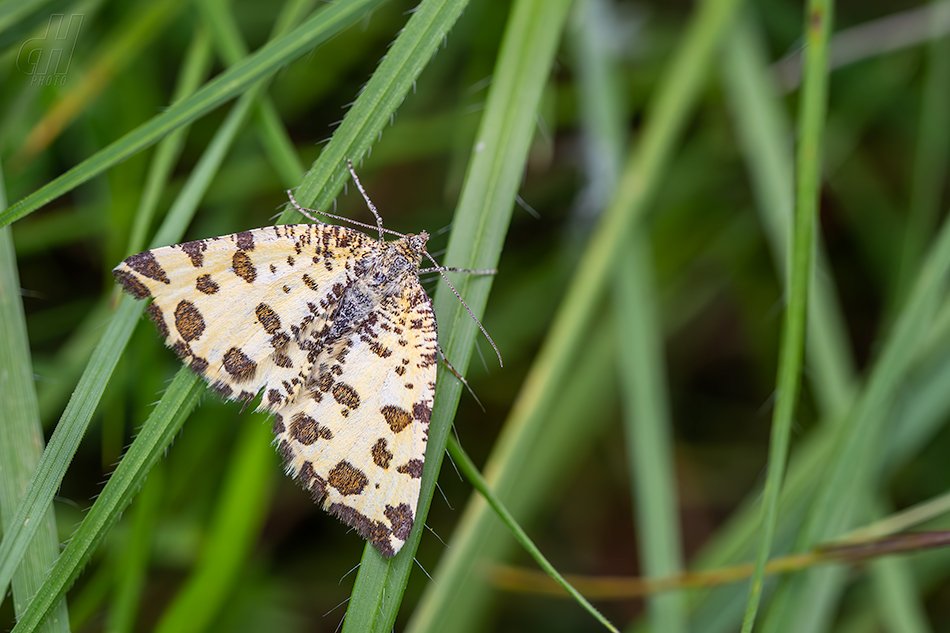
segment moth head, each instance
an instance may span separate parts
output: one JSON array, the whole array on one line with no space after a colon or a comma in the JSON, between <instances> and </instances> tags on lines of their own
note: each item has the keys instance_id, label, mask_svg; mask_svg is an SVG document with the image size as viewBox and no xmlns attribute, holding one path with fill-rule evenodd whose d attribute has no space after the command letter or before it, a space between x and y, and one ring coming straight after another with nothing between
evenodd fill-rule
<instances>
[{"instance_id":1,"label":"moth head","mask_svg":"<svg viewBox=\"0 0 950 633\"><path fill-rule=\"evenodd\" d=\"M406 257L418 265L426 253L426 245L429 236L424 230L418 234L409 234L399 240L402 244L404 249L404 253Z\"/></svg>"}]
</instances>

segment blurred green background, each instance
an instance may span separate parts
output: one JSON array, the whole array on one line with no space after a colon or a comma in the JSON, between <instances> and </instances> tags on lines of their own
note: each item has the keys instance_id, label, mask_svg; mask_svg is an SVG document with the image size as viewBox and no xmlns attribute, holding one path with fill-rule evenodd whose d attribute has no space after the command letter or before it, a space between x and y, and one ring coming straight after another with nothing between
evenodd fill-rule
<instances>
[{"instance_id":1,"label":"blurred green background","mask_svg":"<svg viewBox=\"0 0 950 633\"><path fill-rule=\"evenodd\" d=\"M737 10L702 71L697 97L641 215L645 222L611 269L637 268L658 355L639 365L659 406L658 446L670 459L634 492L630 477L647 457L633 452L636 389L623 368L631 358L620 282L609 281L538 436L501 494L539 548L561 573L595 576L644 575L644 489L653 489L673 511L672 560L708 567L752 560L769 439L785 290L782 244L789 232L804 6L782 0L754 0ZM950 121L950 5L877 0L837 4L821 177L817 282L825 314L811 317L801 396L792 428L792 467L773 552L802 549L796 536L835 466L848 471L847 435L835 435L907 308L917 275L945 214ZM283 475L264 415L206 394L66 597L72 631L334 631L344 617L364 543ZM606 205L614 198L623 157L636 151L655 97L700 10L693 3L576 0L570 8L540 100L515 206L483 321L505 358L502 369L481 335L466 374L484 409L463 393L454 424L459 443L480 467L490 456ZM254 2L90 2L0 2L0 156L8 203L16 202L166 109L201 38L207 63L195 63L198 86L230 65L213 11L229 13L250 52L269 40L281 6ZM128 254L135 218L156 147L136 154L11 225L40 415L48 439L117 303L111 269ZM444 252L513 3L501 0L472 0L357 171L390 230L431 233L430 253ZM396 630L577 631L599 626L574 601L492 588L488 560L534 567L497 521L474 551L453 540L473 489L445 462L416 560L397 618ZM873 468L839 534L943 494L950 487L948 311L937 309L892 385L877 439L865 453ZM950 556L940 550L842 568L819 604L808 603L801 585L768 582L761 630L796 630L796 617L814 608L818 631L938 631L950 629ZM415 3L389 0L273 75L267 93L302 165L311 165L409 17ZM181 364L141 318L54 498L59 541L68 540ZM272 224L286 201L287 180L254 115L233 140L183 237L197 239ZM749 585L741 583L708 591L686 590L664 605L637 598L592 601L614 624L627 630L737 631ZM24 41L43 35L52 14L83 16L63 85L39 86L17 65ZM191 122L138 250L144 249L232 107L229 103ZM353 188L337 200L336 214L373 221ZM471 564L443 570L439 562L452 547L472 554ZM13 599L0 605L0 627L14 625ZM936 511L920 529L941 529L948 522ZM303 3L306 15L324 3Z\"/></svg>"}]
</instances>

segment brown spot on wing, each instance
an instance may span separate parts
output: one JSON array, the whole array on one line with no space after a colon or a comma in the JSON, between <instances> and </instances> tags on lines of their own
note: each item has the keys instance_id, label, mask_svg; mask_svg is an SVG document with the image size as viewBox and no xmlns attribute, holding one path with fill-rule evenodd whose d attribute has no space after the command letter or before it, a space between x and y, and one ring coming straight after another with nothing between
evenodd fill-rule
<instances>
[{"instance_id":1,"label":"brown spot on wing","mask_svg":"<svg viewBox=\"0 0 950 633\"><path fill-rule=\"evenodd\" d=\"M432 410L430 406L422 402L413 404L413 415L414 419L418 420L427 426L430 420Z\"/></svg>"},{"instance_id":2,"label":"brown spot on wing","mask_svg":"<svg viewBox=\"0 0 950 633\"><path fill-rule=\"evenodd\" d=\"M196 356L192 356L190 359L189 365L198 375L203 375L207 369L208 365L208 361L201 357Z\"/></svg>"},{"instance_id":3,"label":"brown spot on wing","mask_svg":"<svg viewBox=\"0 0 950 633\"><path fill-rule=\"evenodd\" d=\"M298 479L302 482L305 487L311 491L314 502L318 502L326 495L326 481L316 473L310 461L305 461L298 475Z\"/></svg>"},{"instance_id":4,"label":"brown spot on wing","mask_svg":"<svg viewBox=\"0 0 950 633\"><path fill-rule=\"evenodd\" d=\"M327 428L320 425L312 418L302 413L299 413L292 418L290 426L290 433L292 437L300 443L306 445L310 445L322 438L330 441L333 437L332 432Z\"/></svg>"},{"instance_id":5,"label":"brown spot on wing","mask_svg":"<svg viewBox=\"0 0 950 633\"><path fill-rule=\"evenodd\" d=\"M393 432L398 433L405 429L412 421L412 417L408 412L401 408L393 405L385 405L380 411Z\"/></svg>"},{"instance_id":6,"label":"brown spot on wing","mask_svg":"<svg viewBox=\"0 0 950 633\"><path fill-rule=\"evenodd\" d=\"M277 435L284 433L286 429L283 423L283 417L279 414L274 414L272 426L272 432Z\"/></svg>"},{"instance_id":7,"label":"brown spot on wing","mask_svg":"<svg viewBox=\"0 0 950 633\"><path fill-rule=\"evenodd\" d=\"M409 474L411 478L421 478L423 469L423 461L418 459L412 459L405 464L397 467L397 472L401 474Z\"/></svg>"},{"instance_id":8,"label":"brown spot on wing","mask_svg":"<svg viewBox=\"0 0 950 633\"><path fill-rule=\"evenodd\" d=\"M207 240L198 240L196 241L188 242L181 245L182 251L186 253L190 259L193 267L198 268L203 266L203 256L204 252L207 248Z\"/></svg>"},{"instance_id":9,"label":"brown spot on wing","mask_svg":"<svg viewBox=\"0 0 950 633\"><path fill-rule=\"evenodd\" d=\"M338 464L331 469L328 475L328 484L339 492L342 496L356 495L362 493L368 483L368 480L364 473L346 460L341 460Z\"/></svg>"},{"instance_id":10,"label":"brown spot on wing","mask_svg":"<svg viewBox=\"0 0 950 633\"><path fill-rule=\"evenodd\" d=\"M153 302L146 308L146 312L150 319L154 322L162 337L166 339L169 337L169 330L164 318L164 315L161 309L157 304Z\"/></svg>"},{"instance_id":11,"label":"brown spot on wing","mask_svg":"<svg viewBox=\"0 0 950 633\"><path fill-rule=\"evenodd\" d=\"M383 438L379 438L372 448L371 451L373 462L382 469L388 469L394 454L387 449L387 441Z\"/></svg>"},{"instance_id":12,"label":"brown spot on wing","mask_svg":"<svg viewBox=\"0 0 950 633\"><path fill-rule=\"evenodd\" d=\"M395 507L386 504L384 514L391 523L393 535L400 540L406 541L410 534L414 520L412 509L406 503L402 503Z\"/></svg>"},{"instance_id":13,"label":"brown spot on wing","mask_svg":"<svg viewBox=\"0 0 950 633\"><path fill-rule=\"evenodd\" d=\"M124 262L133 270L144 276L166 284L171 284L165 272L154 256L152 251L146 251L129 257Z\"/></svg>"},{"instance_id":14,"label":"brown spot on wing","mask_svg":"<svg viewBox=\"0 0 950 633\"><path fill-rule=\"evenodd\" d=\"M302 276L303 281L313 292L319 292L319 284L307 274L305 272Z\"/></svg>"},{"instance_id":15,"label":"brown spot on wing","mask_svg":"<svg viewBox=\"0 0 950 633\"><path fill-rule=\"evenodd\" d=\"M233 347L225 353L223 360L223 365L225 370L239 381L244 381L250 379L254 374L256 370L256 363L250 359L238 348Z\"/></svg>"},{"instance_id":16,"label":"brown spot on wing","mask_svg":"<svg viewBox=\"0 0 950 633\"><path fill-rule=\"evenodd\" d=\"M391 558L395 553L390 543L392 531L381 522L371 520L353 508L339 503L329 505L328 510L343 521L357 530L360 535L376 547L384 557Z\"/></svg>"},{"instance_id":17,"label":"brown spot on wing","mask_svg":"<svg viewBox=\"0 0 950 633\"><path fill-rule=\"evenodd\" d=\"M218 381L213 384L212 387L213 390L220 395L225 398L230 398L233 392L230 386L223 382Z\"/></svg>"},{"instance_id":18,"label":"brown spot on wing","mask_svg":"<svg viewBox=\"0 0 950 633\"><path fill-rule=\"evenodd\" d=\"M360 397L357 391L352 387L342 382L338 382L333 386L332 391L333 395L337 402L351 409L355 409L359 407L360 403Z\"/></svg>"},{"instance_id":19,"label":"brown spot on wing","mask_svg":"<svg viewBox=\"0 0 950 633\"><path fill-rule=\"evenodd\" d=\"M244 250L237 250L232 257L232 269L235 274L243 279L248 283L252 283L256 280L257 272L255 267L251 259Z\"/></svg>"},{"instance_id":20,"label":"brown spot on wing","mask_svg":"<svg viewBox=\"0 0 950 633\"><path fill-rule=\"evenodd\" d=\"M256 309L256 314L258 319L262 326L268 334L275 334L281 327L281 323L278 315L270 306L264 303L260 303Z\"/></svg>"},{"instance_id":21,"label":"brown spot on wing","mask_svg":"<svg viewBox=\"0 0 950 633\"><path fill-rule=\"evenodd\" d=\"M278 449L284 463L289 464L293 461L294 457L294 452L289 442L285 440L281 440Z\"/></svg>"},{"instance_id":22,"label":"brown spot on wing","mask_svg":"<svg viewBox=\"0 0 950 633\"><path fill-rule=\"evenodd\" d=\"M253 234L249 231L244 231L236 234L236 243L238 248L244 251L254 249L254 241Z\"/></svg>"},{"instance_id":23,"label":"brown spot on wing","mask_svg":"<svg viewBox=\"0 0 950 633\"><path fill-rule=\"evenodd\" d=\"M199 338L205 329L205 324L201 314L194 304L187 300L182 300L178 304L175 310L175 326L184 341L190 342Z\"/></svg>"},{"instance_id":24,"label":"brown spot on wing","mask_svg":"<svg viewBox=\"0 0 950 633\"><path fill-rule=\"evenodd\" d=\"M122 287L125 292L137 299L143 299L151 296L150 290L133 275L125 270L115 269L113 274L117 281Z\"/></svg>"},{"instance_id":25,"label":"brown spot on wing","mask_svg":"<svg viewBox=\"0 0 950 633\"><path fill-rule=\"evenodd\" d=\"M204 294L210 295L219 292L219 285L213 280L209 274L205 274L199 276L196 280L196 289Z\"/></svg>"}]
</instances>

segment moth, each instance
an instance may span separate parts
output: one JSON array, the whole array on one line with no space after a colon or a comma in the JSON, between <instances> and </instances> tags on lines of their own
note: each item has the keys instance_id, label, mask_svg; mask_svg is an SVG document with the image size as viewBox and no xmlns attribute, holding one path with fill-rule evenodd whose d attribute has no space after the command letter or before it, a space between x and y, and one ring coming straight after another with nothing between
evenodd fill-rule
<instances>
[{"instance_id":1,"label":"moth","mask_svg":"<svg viewBox=\"0 0 950 633\"><path fill-rule=\"evenodd\" d=\"M375 227L325 213L319 214L379 231L378 240L351 228L321 223L288 192L291 205L315 223L266 227L149 250L124 259L112 272L125 291L137 299L153 299L145 311L178 357L225 398L247 403L261 394L259 409L272 413L275 441L287 471L329 512L354 528L386 557L395 556L409 537L416 515L440 351L432 303L419 280L420 273L439 273L448 284L447 271L494 275L495 270L469 270L440 267L426 250L427 233L403 235L386 229L348 160L353 179L377 222ZM452 286L453 290L498 354L496 345ZM420 268L425 257L435 266ZM386 233L398 239L385 241Z\"/></svg>"}]
</instances>

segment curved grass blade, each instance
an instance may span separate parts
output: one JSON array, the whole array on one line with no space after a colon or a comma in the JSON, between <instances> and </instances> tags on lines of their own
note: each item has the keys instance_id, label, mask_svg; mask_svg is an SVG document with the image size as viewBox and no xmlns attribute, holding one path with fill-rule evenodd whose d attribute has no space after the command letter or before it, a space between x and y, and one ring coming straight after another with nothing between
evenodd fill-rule
<instances>
[{"instance_id":1,"label":"curved grass blade","mask_svg":"<svg viewBox=\"0 0 950 633\"><path fill-rule=\"evenodd\" d=\"M485 499L513 534L516 539L546 573L577 602L608 630L618 633L620 632L562 576L544 556L520 526L498 497L494 493L487 484L475 465L454 439L450 438L446 447L462 474L471 482L473 486Z\"/></svg>"}]
</instances>

